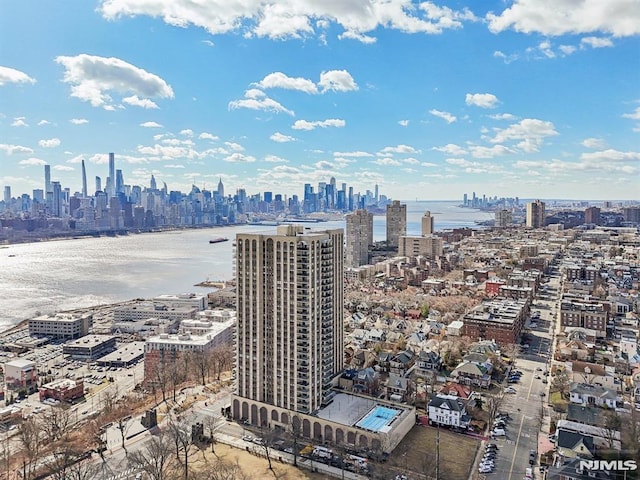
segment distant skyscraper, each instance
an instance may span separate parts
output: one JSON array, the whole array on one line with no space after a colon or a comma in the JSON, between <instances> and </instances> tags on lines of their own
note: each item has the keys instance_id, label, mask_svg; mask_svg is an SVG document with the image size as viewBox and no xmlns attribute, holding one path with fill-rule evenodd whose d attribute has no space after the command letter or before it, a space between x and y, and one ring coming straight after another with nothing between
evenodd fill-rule
<instances>
[{"instance_id":1,"label":"distant skyscraper","mask_svg":"<svg viewBox=\"0 0 640 480\"><path fill-rule=\"evenodd\" d=\"M236 392L232 399L232 414L234 418L246 418L255 425L271 425L264 404L280 407L294 412L311 413L316 411L333 396L332 381L342 370L344 361L343 304L343 230L311 231L299 225L278 226L276 234L241 233L236 235L236 281L237 317L235 371Z\"/></svg>"},{"instance_id":2,"label":"distant skyscraper","mask_svg":"<svg viewBox=\"0 0 640 480\"><path fill-rule=\"evenodd\" d=\"M121 169L117 169L116 171L115 184L115 192L116 196L117 194L124 193L124 183L123 174Z\"/></svg>"},{"instance_id":3,"label":"distant skyscraper","mask_svg":"<svg viewBox=\"0 0 640 480\"><path fill-rule=\"evenodd\" d=\"M108 193L108 198L115 196L115 183L116 179L115 174L115 157L114 153L109 153L109 166Z\"/></svg>"},{"instance_id":4,"label":"distant skyscraper","mask_svg":"<svg viewBox=\"0 0 640 480\"><path fill-rule=\"evenodd\" d=\"M218 195L220 198L224 198L224 186L220 176L219 182L217 187L217 191Z\"/></svg>"},{"instance_id":5,"label":"distant skyscraper","mask_svg":"<svg viewBox=\"0 0 640 480\"><path fill-rule=\"evenodd\" d=\"M11 187L9 186L5 186L4 189L4 195L5 209L8 210L10 206L11 202Z\"/></svg>"},{"instance_id":6,"label":"distant skyscraper","mask_svg":"<svg viewBox=\"0 0 640 480\"><path fill-rule=\"evenodd\" d=\"M375 188L374 199L376 203L378 202L379 198L379 188L378 184L375 184Z\"/></svg>"},{"instance_id":7,"label":"distant skyscraper","mask_svg":"<svg viewBox=\"0 0 640 480\"><path fill-rule=\"evenodd\" d=\"M423 236L430 235L434 234L434 219L431 215L430 211L428 211L423 215L421 224L422 228L421 230Z\"/></svg>"},{"instance_id":8,"label":"distant skyscraper","mask_svg":"<svg viewBox=\"0 0 640 480\"><path fill-rule=\"evenodd\" d=\"M386 216L386 236L387 244L391 247L398 247L399 243L399 236L406 236L406 227L407 223L406 218L406 204L400 204L399 200L394 200L392 203L387 205Z\"/></svg>"},{"instance_id":9,"label":"distant skyscraper","mask_svg":"<svg viewBox=\"0 0 640 480\"><path fill-rule=\"evenodd\" d=\"M496 228L508 228L512 223L512 212L506 209L502 209L495 212L495 222L494 224Z\"/></svg>"},{"instance_id":10,"label":"distant skyscraper","mask_svg":"<svg viewBox=\"0 0 640 480\"><path fill-rule=\"evenodd\" d=\"M95 178L95 191L97 192L102 190L101 179L101 177L97 176Z\"/></svg>"},{"instance_id":11,"label":"distant skyscraper","mask_svg":"<svg viewBox=\"0 0 640 480\"><path fill-rule=\"evenodd\" d=\"M535 201L527 204L526 211L526 226L530 228L543 228L545 225L545 203L539 200L535 200Z\"/></svg>"},{"instance_id":12,"label":"distant skyscraper","mask_svg":"<svg viewBox=\"0 0 640 480\"><path fill-rule=\"evenodd\" d=\"M45 185L45 194L46 192L50 192L52 191L51 184L51 180L50 165L44 165Z\"/></svg>"},{"instance_id":13,"label":"distant skyscraper","mask_svg":"<svg viewBox=\"0 0 640 480\"><path fill-rule=\"evenodd\" d=\"M82 171L82 194L83 198L87 198L88 197L87 184L86 170L85 165L85 161L83 160L81 161Z\"/></svg>"},{"instance_id":14,"label":"distant skyscraper","mask_svg":"<svg viewBox=\"0 0 640 480\"><path fill-rule=\"evenodd\" d=\"M62 205L62 190L60 182L55 181L51 183L52 189L51 211L51 215L55 217L61 217L63 212Z\"/></svg>"},{"instance_id":15,"label":"distant skyscraper","mask_svg":"<svg viewBox=\"0 0 640 480\"><path fill-rule=\"evenodd\" d=\"M594 206L586 209L585 212L585 223L590 224L601 225L601 218L600 216L601 212L600 208Z\"/></svg>"},{"instance_id":16,"label":"distant skyscraper","mask_svg":"<svg viewBox=\"0 0 640 480\"><path fill-rule=\"evenodd\" d=\"M373 243L373 214L365 210L356 210L355 212L346 216L346 255L345 266L350 267L357 267L368 263L368 256L369 248Z\"/></svg>"},{"instance_id":17,"label":"distant skyscraper","mask_svg":"<svg viewBox=\"0 0 640 480\"><path fill-rule=\"evenodd\" d=\"M150 181L150 189L152 190L156 190L157 188L157 184L154 176L152 173Z\"/></svg>"}]
</instances>

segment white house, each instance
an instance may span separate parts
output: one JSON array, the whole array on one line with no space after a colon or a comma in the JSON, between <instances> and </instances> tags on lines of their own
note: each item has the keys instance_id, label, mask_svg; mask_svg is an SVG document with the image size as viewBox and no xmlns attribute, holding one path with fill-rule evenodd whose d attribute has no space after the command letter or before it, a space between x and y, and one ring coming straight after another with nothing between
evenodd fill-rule
<instances>
[{"instance_id":1,"label":"white house","mask_svg":"<svg viewBox=\"0 0 640 480\"><path fill-rule=\"evenodd\" d=\"M466 412L466 407L463 401L458 397L450 395L437 395L428 403L428 416L430 424L436 424L459 428L467 428L470 422L471 418Z\"/></svg>"},{"instance_id":2,"label":"white house","mask_svg":"<svg viewBox=\"0 0 640 480\"><path fill-rule=\"evenodd\" d=\"M570 401L573 403L580 404L586 406L597 406L611 408L616 408L616 403L618 399L615 390L593 385L581 383L577 383L572 385L570 392Z\"/></svg>"}]
</instances>

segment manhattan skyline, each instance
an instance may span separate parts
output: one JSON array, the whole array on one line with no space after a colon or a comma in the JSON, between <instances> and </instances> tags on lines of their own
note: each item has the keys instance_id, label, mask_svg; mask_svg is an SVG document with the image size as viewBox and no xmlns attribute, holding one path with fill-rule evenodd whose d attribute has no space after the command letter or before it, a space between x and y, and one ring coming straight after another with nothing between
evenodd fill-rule
<instances>
[{"instance_id":1,"label":"manhattan skyline","mask_svg":"<svg viewBox=\"0 0 640 480\"><path fill-rule=\"evenodd\" d=\"M376 183L391 199L457 199L473 191L524 198L638 200L640 111L639 66L640 2L624 0L602 2L536 1L495 2L354 2L320 6L312 2L249 2L242 8L211 1L200 12L188 2L111 0L92 3L73 1L63 8L29 1L4 5L1 21L0 78L0 186L10 186L14 197L43 187L42 165L51 164L51 180L81 192L81 163L84 159L90 185L94 176L106 177L109 152L114 152L128 184L147 185L151 175L178 190L189 191L192 184L212 190L221 178L228 190L297 192L304 183L316 184L333 176L363 192Z\"/></svg>"}]
</instances>

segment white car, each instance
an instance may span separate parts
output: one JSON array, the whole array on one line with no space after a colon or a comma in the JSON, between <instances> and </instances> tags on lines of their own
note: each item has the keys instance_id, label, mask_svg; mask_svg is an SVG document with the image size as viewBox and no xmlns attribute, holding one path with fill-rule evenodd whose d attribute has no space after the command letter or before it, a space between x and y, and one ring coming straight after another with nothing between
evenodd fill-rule
<instances>
[{"instance_id":1,"label":"white car","mask_svg":"<svg viewBox=\"0 0 640 480\"><path fill-rule=\"evenodd\" d=\"M480 474L481 473L491 473L493 470L494 469L490 467L486 467L480 466L478 470Z\"/></svg>"}]
</instances>

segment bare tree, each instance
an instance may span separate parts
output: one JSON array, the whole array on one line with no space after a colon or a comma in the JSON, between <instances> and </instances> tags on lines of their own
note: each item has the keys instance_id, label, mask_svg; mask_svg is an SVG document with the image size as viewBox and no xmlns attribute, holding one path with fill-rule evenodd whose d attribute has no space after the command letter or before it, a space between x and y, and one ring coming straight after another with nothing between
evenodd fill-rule
<instances>
[{"instance_id":1,"label":"bare tree","mask_svg":"<svg viewBox=\"0 0 640 480\"><path fill-rule=\"evenodd\" d=\"M52 454L47 457L47 462L45 463L45 467L48 471L50 476L55 480L67 480L72 467L85 458L87 458L86 454L80 450L74 445L69 442L60 442L53 451Z\"/></svg>"},{"instance_id":2,"label":"bare tree","mask_svg":"<svg viewBox=\"0 0 640 480\"><path fill-rule=\"evenodd\" d=\"M486 404L486 409L488 413L489 417L489 430L491 430L494 421L497 414L500 410L504 402L505 392L501 390L493 395L489 395Z\"/></svg>"},{"instance_id":3,"label":"bare tree","mask_svg":"<svg viewBox=\"0 0 640 480\"><path fill-rule=\"evenodd\" d=\"M23 469L26 479L32 478L35 466L34 462L38 457L43 444L41 436L41 425L34 417L24 420L22 423L19 430L18 441L22 447L23 455Z\"/></svg>"},{"instance_id":4,"label":"bare tree","mask_svg":"<svg viewBox=\"0 0 640 480\"><path fill-rule=\"evenodd\" d=\"M125 445L126 435L132 425L131 418L131 414L126 416L121 416L115 421L115 425L120 433L121 439L121 446L125 453L125 455L129 455Z\"/></svg>"},{"instance_id":5,"label":"bare tree","mask_svg":"<svg viewBox=\"0 0 640 480\"><path fill-rule=\"evenodd\" d=\"M560 391L562 398L564 398L568 395L571 384L571 380L566 370L562 369L564 370L557 371L552 380L551 387L552 391Z\"/></svg>"},{"instance_id":6,"label":"bare tree","mask_svg":"<svg viewBox=\"0 0 640 480\"><path fill-rule=\"evenodd\" d=\"M88 458L78 462L71 466L67 470L67 475L64 480L91 480L98 477L98 473L100 469L100 466L95 464Z\"/></svg>"},{"instance_id":7,"label":"bare tree","mask_svg":"<svg viewBox=\"0 0 640 480\"><path fill-rule=\"evenodd\" d=\"M220 381L222 372L226 371L231 367L233 359L233 350L231 344L222 344L211 350L211 356L213 361L213 365L216 376L216 380Z\"/></svg>"},{"instance_id":8,"label":"bare tree","mask_svg":"<svg viewBox=\"0 0 640 480\"><path fill-rule=\"evenodd\" d=\"M54 406L43 413L43 418L41 424L43 430L46 436L47 442L54 442L64 437L68 433L71 423L71 413L69 409L63 408L58 406Z\"/></svg>"},{"instance_id":9,"label":"bare tree","mask_svg":"<svg viewBox=\"0 0 640 480\"><path fill-rule=\"evenodd\" d=\"M187 480L189 471L188 468L188 460L190 449L192 445L191 424L187 420L177 417L179 418L173 418L169 421L167 431L175 449L176 460L181 462L184 474L184 479ZM181 459L181 453L182 455L182 462Z\"/></svg>"},{"instance_id":10,"label":"bare tree","mask_svg":"<svg viewBox=\"0 0 640 480\"><path fill-rule=\"evenodd\" d=\"M251 480L255 476L245 473L236 459L236 463L223 460L218 460L213 466L212 468L201 470L193 475L193 480Z\"/></svg>"},{"instance_id":11,"label":"bare tree","mask_svg":"<svg viewBox=\"0 0 640 480\"><path fill-rule=\"evenodd\" d=\"M615 442L620 440L620 431L622 427L622 420L615 410L608 410L603 412L604 421L600 429L602 437L607 441L608 447L609 449L613 450Z\"/></svg>"},{"instance_id":12,"label":"bare tree","mask_svg":"<svg viewBox=\"0 0 640 480\"><path fill-rule=\"evenodd\" d=\"M169 480L173 477L170 476L173 467L171 442L167 434L161 433L153 437L145 443L144 447L132 453L128 456L128 460L131 465L140 469L148 475L151 480Z\"/></svg>"},{"instance_id":13,"label":"bare tree","mask_svg":"<svg viewBox=\"0 0 640 480\"><path fill-rule=\"evenodd\" d=\"M199 351L190 353L192 366L198 378L203 386L205 386L209 377L211 369L211 357L209 353L210 352Z\"/></svg>"},{"instance_id":14,"label":"bare tree","mask_svg":"<svg viewBox=\"0 0 640 480\"><path fill-rule=\"evenodd\" d=\"M211 444L211 450L213 454L217 456L214 447L217 442L216 441L217 433L226 422L219 416L212 415L207 417L206 417L204 422L209 434L209 440Z\"/></svg>"}]
</instances>

